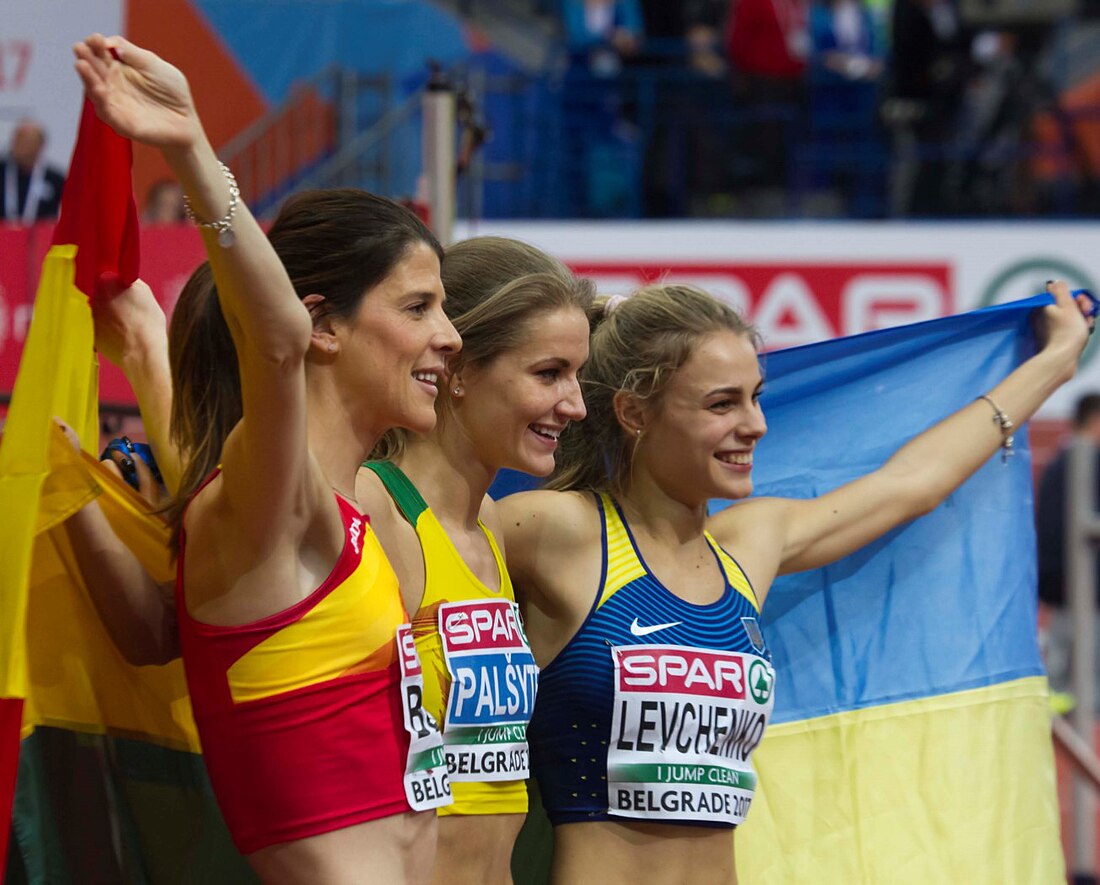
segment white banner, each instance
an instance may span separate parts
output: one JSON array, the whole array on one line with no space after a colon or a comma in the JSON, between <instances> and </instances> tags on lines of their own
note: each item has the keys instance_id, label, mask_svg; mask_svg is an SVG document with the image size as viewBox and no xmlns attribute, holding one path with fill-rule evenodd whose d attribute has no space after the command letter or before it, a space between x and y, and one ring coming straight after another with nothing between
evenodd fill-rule
<instances>
[{"instance_id":1,"label":"white banner","mask_svg":"<svg viewBox=\"0 0 1100 885\"><path fill-rule=\"evenodd\" d=\"M123 29L124 0L0 0L0 154L7 153L12 130L21 119L30 118L42 124L47 134L46 155L48 162L63 172L67 171L78 125L83 92L79 79L73 68L72 44L92 33L117 34Z\"/></svg>"},{"instance_id":2,"label":"white banner","mask_svg":"<svg viewBox=\"0 0 1100 885\"><path fill-rule=\"evenodd\" d=\"M510 236L534 243L595 280L602 292L624 292L654 281L693 283L732 303L759 327L768 348L788 347L969 310L988 303L1024 298L1042 291L1045 280L1057 277L1100 294L1100 228L1094 223L892 223L738 222L520 223L459 224L456 239L482 234ZM1066 417L1080 393L1100 390L1100 363L1095 340L1086 352L1081 373L1054 396L1040 414L1048 419Z\"/></svg>"}]
</instances>

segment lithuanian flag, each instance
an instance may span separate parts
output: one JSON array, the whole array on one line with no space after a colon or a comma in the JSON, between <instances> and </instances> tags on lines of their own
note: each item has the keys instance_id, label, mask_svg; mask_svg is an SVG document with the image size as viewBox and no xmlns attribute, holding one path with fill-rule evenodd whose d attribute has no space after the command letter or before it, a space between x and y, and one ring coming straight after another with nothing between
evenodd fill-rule
<instances>
[{"instance_id":1,"label":"lithuanian flag","mask_svg":"<svg viewBox=\"0 0 1100 885\"><path fill-rule=\"evenodd\" d=\"M249 881L252 874L231 847L205 778L181 665L130 667L112 645L90 602L61 523L96 496L113 527L159 581L173 578L166 526L128 486L103 469L92 453L98 449L97 368L90 303L107 277L127 286L138 276L138 228L130 175L131 145L99 120L86 102L52 247L44 262L31 323L0 447L0 839L7 854L9 827L17 843L7 860L5 882L125 881L130 882ZM86 451L74 452L53 421L57 416L76 430Z\"/></svg>"}]
</instances>

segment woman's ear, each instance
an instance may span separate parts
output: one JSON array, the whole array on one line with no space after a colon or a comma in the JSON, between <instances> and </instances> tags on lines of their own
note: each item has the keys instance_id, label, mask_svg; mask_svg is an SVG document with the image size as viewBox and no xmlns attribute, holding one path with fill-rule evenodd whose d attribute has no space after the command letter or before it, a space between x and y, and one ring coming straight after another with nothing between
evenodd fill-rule
<instances>
[{"instance_id":1,"label":"woman's ear","mask_svg":"<svg viewBox=\"0 0 1100 885\"><path fill-rule=\"evenodd\" d=\"M612 404L616 419L628 437L640 437L644 431L646 420L646 412L644 403L628 391L620 390L613 395Z\"/></svg>"},{"instance_id":2,"label":"woman's ear","mask_svg":"<svg viewBox=\"0 0 1100 885\"><path fill-rule=\"evenodd\" d=\"M464 379L464 371L461 366L455 370L448 370L447 383L449 393L452 398L457 399L462 398L465 394L466 389Z\"/></svg>"},{"instance_id":3,"label":"woman's ear","mask_svg":"<svg viewBox=\"0 0 1100 885\"><path fill-rule=\"evenodd\" d=\"M310 314L313 324L313 329L311 335L311 347L317 349L326 354L335 354L340 349L340 343L335 334L334 325L326 309L324 296L319 294L309 294L303 298L302 302Z\"/></svg>"}]
</instances>

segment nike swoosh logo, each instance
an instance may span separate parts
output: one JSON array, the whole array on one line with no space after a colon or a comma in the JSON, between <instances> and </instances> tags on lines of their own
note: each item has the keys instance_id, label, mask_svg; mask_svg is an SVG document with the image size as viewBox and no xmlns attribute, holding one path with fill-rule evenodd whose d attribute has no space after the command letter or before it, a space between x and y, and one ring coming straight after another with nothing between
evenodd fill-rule
<instances>
[{"instance_id":1,"label":"nike swoosh logo","mask_svg":"<svg viewBox=\"0 0 1100 885\"><path fill-rule=\"evenodd\" d=\"M672 622L642 627L636 617L630 626L630 632L637 637L643 637L655 632L676 626L683 622Z\"/></svg>"}]
</instances>

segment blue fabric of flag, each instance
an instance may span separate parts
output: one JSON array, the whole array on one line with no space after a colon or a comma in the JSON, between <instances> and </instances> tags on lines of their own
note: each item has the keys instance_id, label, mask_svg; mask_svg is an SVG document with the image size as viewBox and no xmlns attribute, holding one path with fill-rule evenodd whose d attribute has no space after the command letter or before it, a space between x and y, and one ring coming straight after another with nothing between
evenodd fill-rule
<instances>
[{"instance_id":1,"label":"blue fabric of flag","mask_svg":"<svg viewBox=\"0 0 1100 885\"><path fill-rule=\"evenodd\" d=\"M990 685L1043 672L1036 638L1035 553L1029 453L1023 428L1018 428L1014 453L1005 463L998 453L934 511L827 568L778 578L767 600L762 623L779 675L774 721L785 722ZM1046 295L959 315L771 353L764 357L765 391L762 401L770 431L758 446L754 467L755 495L804 498L819 495L879 467L908 440L991 389L1035 349L1028 319L1033 309L1052 300ZM714 502L715 510L732 502Z\"/></svg>"}]
</instances>

